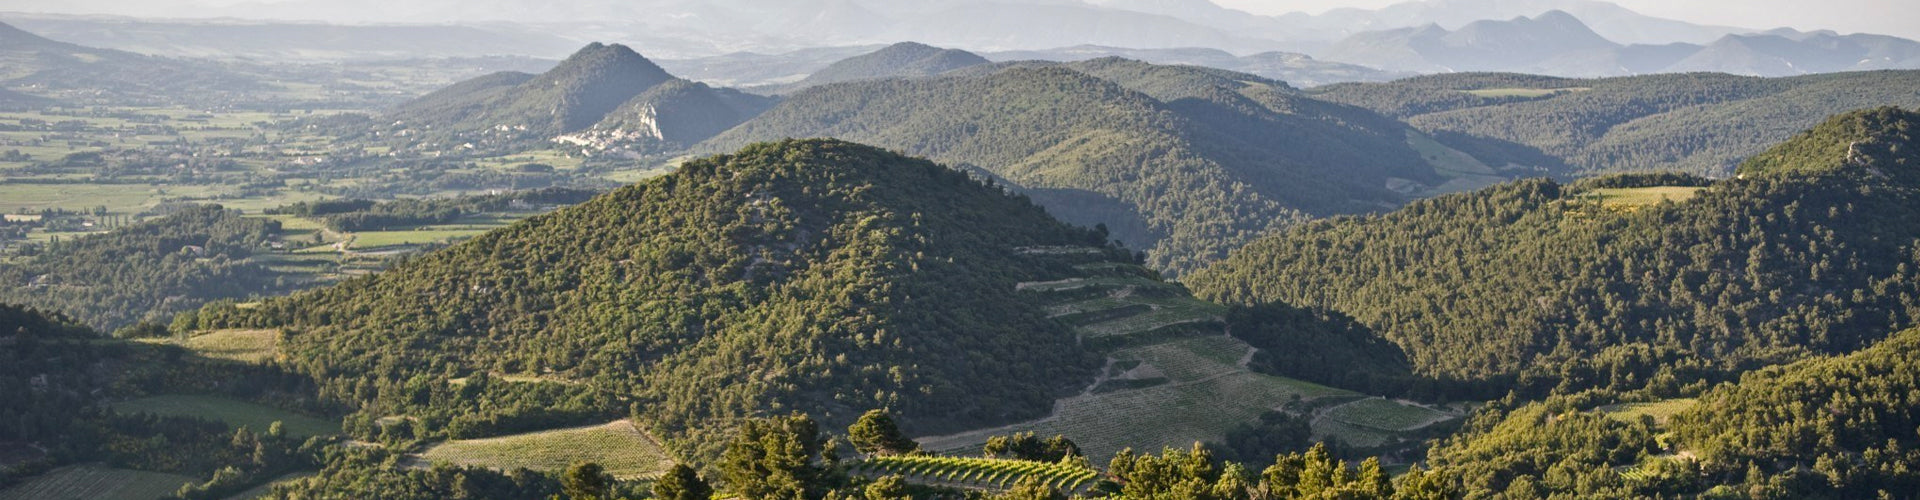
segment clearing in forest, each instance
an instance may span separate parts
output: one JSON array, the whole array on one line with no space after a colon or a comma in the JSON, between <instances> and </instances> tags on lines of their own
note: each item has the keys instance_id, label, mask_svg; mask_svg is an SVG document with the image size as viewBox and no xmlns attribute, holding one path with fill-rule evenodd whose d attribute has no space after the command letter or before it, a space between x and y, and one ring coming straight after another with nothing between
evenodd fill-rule
<instances>
[{"instance_id":1,"label":"clearing in forest","mask_svg":"<svg viewBox=\"0 0 1920 500\"><path fill-rule=\"evenodd\" d=\"M255 432L265 432L272 422L279 421L288 435L300 438L311 436L336 434L341 431L338 422L297 413L264 405L215 396L197 395L161 395L111 403L110 408L119 413L148 413L166 416L188 416L223 422L235 427L244 426Z\"/></svg>"},{"instance_id":2,"label":"clearing in forest","mask_svg":"<svg viewBox=\"0 0 1920 500\"><path fill-rule=\"evenodd\" d=\"M1682 202L1689 200L1704 188L1700 187L1672 186L1658 186L1654 187L1630 188L1611 188L1593 189L1589 194L1601 202L1603 206L1610 208L1629 208L1654 205L1663 201Z\"/></svg>"},{"instance_id":3,"label":"clearing in forest","mask_svg":"<svg viewBox=\"0 0 1920 500\"><path fill-rule=\"evenodd\" d=\"M430 462L508 470L520 468L559 473L576 461L591 461L599 464L609 473L620 479L649 479L657 476L675 463L659 443L634 426L630 420L619 420L608 424L537 432L489 438L450 441L436 445L421 453L420 457Z\"/></svg>"},{"instance_id":4,"label":"clearing in forest","mask_svg":"<svg viewBox=\"0 0 1920 500\"><path fill-rule=\"evenodd\" d=\"M221 359L252 363L263 362L278 354L279 331L270 329L223 329L194 333L183 340L169 338L141 339L142 342L175 344L208 358Z\"/></svg>"}]
</instances>

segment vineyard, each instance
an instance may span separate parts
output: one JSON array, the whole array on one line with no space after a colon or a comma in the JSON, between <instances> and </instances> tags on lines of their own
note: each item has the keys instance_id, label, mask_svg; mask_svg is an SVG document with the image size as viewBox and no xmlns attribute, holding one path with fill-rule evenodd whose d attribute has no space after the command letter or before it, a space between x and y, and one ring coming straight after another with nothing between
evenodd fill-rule
<instances>
[{"instance_id":1,"label":"vineyard","mask_svg":"<svg viewBox=\"0 0 1920 500\"><path fill-rule=\"evenodd\" d=\"M622 479L643 479L655 477L673 464L673 460L655 440L638 429L627 419L602 425L554 430L489 438L450 441L433 446L420 454L420 458L430 463L484 467L500 470L523 468L552 472L562 471L575 461L591 461L602 465L608 473Z\"/></svg>"},{"instance_id":2,"label":"vineyard","mask_svg":"<svg viewBox=\"0 0 1920 500\"><path fill-rule=\"evenodd\" d=\"M180 475L113 468L96 464L83 464L60 468L28 479L20 484L0 490L0 500L150 500L172 494L183 484L195 481L194 478Z\"/></svg>"},{"instance_id":3,"label":"vineyard","mask_svg":"<svg viewBox=\"0 0 1920 500\"><path fill-rule=\"evenodd\" d=\"M1049 417L1010 425L918 439L923 448L952 456L978 453L988 437L1026 431L1043 436L1063 435L1076 442L1089 457L1108 457L1122 449L1157 451L1165 447L1186 448L1197 442L1217 442L1233 429L1255 421L1269 411L1329 398L1319 407L1332 410L1310 416L1315 437L1339 439L1360 447L1395 443L1431 424L1458 418L1456 414L1359 394L1346 390L1250 371L1246 366L1254 351L1250 345L1226 334L1223 307L1195 299L1181 285L1151 279L1137 267L1106 263L1076 266L1079 275L1019 284L1016 288L1046 306L1053 317L1075 328L1090 347L1105 353L1109 363L1097 380L1081 393L1057 400Z\"/></svg>"},{"instance_id":4,"label":"vineyard","mask_svg":"<svg viewBox=\"0 0 1920 500\"><path fill-rule=\"evenodd\" d=\"M895 475L916 483L972 489L1005 489L1025 478L1036 477L1048 486L1069 493L1083 493L1097 483L1100 475L1097 471L1079 466L1031 461L965 457L927 456L892 456L871 458L854 464L850 470L853 474L873 478Z\"/></svg>"}]
</instances>

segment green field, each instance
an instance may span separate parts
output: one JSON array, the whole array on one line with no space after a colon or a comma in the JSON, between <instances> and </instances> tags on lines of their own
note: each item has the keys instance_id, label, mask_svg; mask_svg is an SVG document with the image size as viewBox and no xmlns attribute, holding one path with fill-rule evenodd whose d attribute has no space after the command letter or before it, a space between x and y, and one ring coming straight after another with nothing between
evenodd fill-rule
<instances>
[{"instance_id":1,"label":"green field","mask_svg":"<svg viewBox=\"0 0 1920 500\"><path fill-rule=\"evenodd\" d=\"M1705 187L1660 186L1658 187L1632 188L1617 188L1595 189L1590 192L1592 196L1599 199L1603 205L1610 208L1623 207L1637 207L1657 204L1663 201L1683 202L1689 200Z\"/></svg>"},{"instance_id":2,"label":"green field","mask_svg":"<svg viewBox=\"0 0 1920 500\"><path fill-rule=\"evenodd\" d=\"M571 170L579 167L582 161L579 157L570 156L554 149L543 149L524 152L517 154L495 157L474 159L474 162L482 167L505 170L531 163L544 164L562 170Z\"/></svg>"},{"instance_id":3,"label":"green field","mask_svg":"<svg viewBox=\"0 0 1920 500\"><path fill-rule=\"evenodd\" d=\"M427 228L418 230L374 231L367 231L352 233L353 248L357 250L369 250L404 245L416 245L470 237L485 233L485 229L439 229Z\"/></svg>"},{"instance_id":4,"label":"green field","mask_svg":"<svg viewBox=\"0 0 1920 500\"><path fill-rule=\"evenodd\" d=\"M639 430L627 419L603 425L554 430L492 438L450 441L432 447L420 454L421 458L434 463L484 467L502 470L521 468L553 472L559 472L578 460L597 462L618 479L643 479L655 477L674 463L672 458L649 436Z\"/></svg>"},{"instance_id":5,"label":"green field","mask_svg":"<svg viewBox=\"0 0 1920 500\"><path fill-rule=\"evenodd\" d=\"M179 197L199 198L212 196L224 191L221 187L193 185L177 185L155 186L144 184L44 184L0 183L0 212L14 213L22 209L37 210L51 208L80 211L91 210L98 206L106 206L111 213L132 214L157 205L166 198Z\"/></svg>"},{"instance_id":6,"label":"green field","mask_svg":"<svg viewBox=\"0 0 1920 500\"><path fill-rule=\"evenodd\" d=\"M196 480L182 475L118 469L92 464L84 464L60 468L28 479L22 483L0 491L0 500L152 500L173 494L183 485Z\"/></svg>"},{"instance_id":7,"label":"green field","mask_svg":"<svg viewBox=\"0 0 1920 500\"><path fill-rule=\"evenodd\" d=\"M1440 185L1425 189L1411 188L1395 188L1415 190L1426 196L1475 190L1511 180L1493 167L1468 154L1447 146L1421 133L1407 131L1407 144L1413 149L1440 175L1449 179Z\"/></svg>"},{"instance_id":8,"label":"green field","mask_svg":"<svg viewBox=\"0 0 1920 500\"><path fill-rule=\"evenodd\" d=\"M115 411L125 413L148 413L172 416L190 416L225 422L236 427L244 426L257 432L263 432L275 421L280 421L288 435L298 437L333 434L337 434L340 430L338 422L304 415L262 405L213 396L191 395L162 395L117 402L110 405Z\"/></svg>"},{"instance_id":9,"label":"green field","mask_svg":"<svg viewBox=\"0 0 1920 500\"><path fill-rule=\"evenodd\" d=\"M1604 406L1598 409L1609 417L1617 420L1630 422L1638 420L1641 416L1651 416L1657 424L1663 424L1675 415L1692 408L1699 402L1694 398L1679 398L1652 402L1619 404Z\"/></svg>"},{"instance_id":10,"label":"green field","mask_svg":"<svg viewBox=\"0 0 1920 500\"><path fill-rule=\"evenodd\" d=\"M196 332L183 341L169 338L140 340L146 342L179 345L209 358L222 359L254 363L262 362L273 357L278 351L279 332L275 330L226 329L203 332Z\"/></svg>"},{"instance_id":11,"label":"green field","mask_svg":"<svg viewBox=\"0 0 1920 500\"><path fill-rule=\"evenodd\" d=\"M1416 430L1438 422L1458 418L1454 415L1431 409L1381 398L1367 398L1328 409L1324 416L1343 423L1371 429L1394 432L1400 432Z\"/></svg>"}]
</instances>

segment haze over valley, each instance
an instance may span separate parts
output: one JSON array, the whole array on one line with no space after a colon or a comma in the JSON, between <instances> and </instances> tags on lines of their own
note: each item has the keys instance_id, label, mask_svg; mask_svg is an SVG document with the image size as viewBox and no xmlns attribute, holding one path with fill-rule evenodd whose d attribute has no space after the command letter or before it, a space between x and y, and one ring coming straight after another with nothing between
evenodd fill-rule
<instances>
[{"instance_id":1,"label":"haze over valley","mask_svg":"<svg viewBox=\"0 0 1920 500\"><path fill-rule=\"evenodd\" d=\"M1913 7L1879 0L1837 0L1820 10L1766 3L1561 0L1257 1L1246 0L604 1L11 0L0 14L0 499L1159 499L1910 498L1920 484L1920 139L1920 44L1894 22Z\"/></svg>"}]
</instances>

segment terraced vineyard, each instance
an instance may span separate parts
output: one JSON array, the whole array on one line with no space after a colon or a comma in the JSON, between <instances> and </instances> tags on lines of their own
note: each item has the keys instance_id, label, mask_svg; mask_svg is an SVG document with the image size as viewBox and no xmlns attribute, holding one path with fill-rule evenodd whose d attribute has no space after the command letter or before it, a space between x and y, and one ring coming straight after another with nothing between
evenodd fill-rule
<instances>
[{"instance_id":1,"label":"terraced vineyard","mask_svg":"<svg viewBox=\"0 0 1920 500\"><path fill-rule=\"evenodd\" d=\"M1225 334L1221 306L1193 299L1181 286L1149 279L1136 267L1091 265L1078 267L1083 276L1020 285L1019 289L1046 303L1056 318L1075 326L1085 340L1100 340L1110 361L1105 373L1081 394L1056 401L1051 416L1012 425L920 439L924 447L953 455L977 452L989 436L1029 431L1044 436L1067 435L1090 457L1104 458L1124 448L1158 451L1161 447L1186 447L1197 441L1219 440L1226 432L1290 401L1353 393L1297 380L1254 373L1243 366L1253 347Z\"/></svg>"},{"instance_id":2,"label":"terraced vineyard","mask_svg":"<svg viewBox=\"0 0 1920 500\"><path fill-rule=\"evenodd\" d=\"M1069 465L1031 461L964 457L924 456L891 456L870 458L855 464L849 469L851 473L870 478L897 475L911 482L969 489L1005 489L1028 477L1038 477L1048 486L1070 494L1086 492L1099 480L1100 474L1093 469Z\"/></svg>"},{"instance_id":3,"label":"terraced vineyard","mask_svg":"<svg viewBox=\"0 0 1920 500\"><path fill-rule=\"evenodd\" d=\"M1245 367L1254 348L1226 334L1223 307L1192 298L1182 286L1151 279L1137 267L1094 264L1078 266L1079 276L1020 284L1017 288L1045 304L1055 318L1074 326L1088 345L1105 350L1109 363L1096 382L1077 395L1057 400L1049 417L1011 425L919 439L924 448L951 455L977 453L990 436L1030 431L1042 436L1064 435L1075 441L1088 456L1098 460L1126 448L1157 452L1164 447L1186 448L1197 441L1218 441L1235 428L1292 403L1333 397L1348 405L1335 418L1315 418L1316 435L1359 440L1364 447L1399 440L1398 429L1416 429L1455 415L1298 380L1252 372Z\"/></svg>"}]
</instances>

